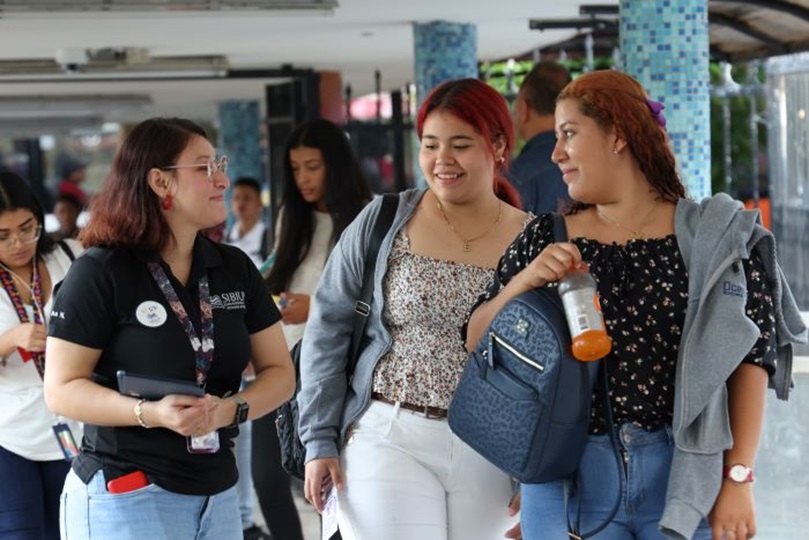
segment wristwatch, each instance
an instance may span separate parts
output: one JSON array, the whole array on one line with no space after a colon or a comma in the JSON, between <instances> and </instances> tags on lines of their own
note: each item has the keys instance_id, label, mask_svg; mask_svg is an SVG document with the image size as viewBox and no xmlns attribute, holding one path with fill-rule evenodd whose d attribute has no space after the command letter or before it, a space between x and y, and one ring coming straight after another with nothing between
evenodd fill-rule
<instances>
[{"instance_id":1,"label":"wristwatch","mask_svg":"<svg viewBox=\"0 0 809 540\"><path fill-rule=\"evenodd\" d=\"M750 483L754 482L754 474L752 469L742 464L735 464L724 469L724 477L729 479L733 482L737 484Z\"/></svg>"},{"instance_id":2,"label":"wristwatch","mask_svg":"<svg viewBox=\"0 0 809 540\"><path fill-rule=\"evenodd\" d=\"M234 427L246 421L248 417L249 409L249 404L245 400L238 396L231 396L229 399L233 400L236 404L236 409L234 418L233 422L229 427Z\"/></svg>"}]
</instances>

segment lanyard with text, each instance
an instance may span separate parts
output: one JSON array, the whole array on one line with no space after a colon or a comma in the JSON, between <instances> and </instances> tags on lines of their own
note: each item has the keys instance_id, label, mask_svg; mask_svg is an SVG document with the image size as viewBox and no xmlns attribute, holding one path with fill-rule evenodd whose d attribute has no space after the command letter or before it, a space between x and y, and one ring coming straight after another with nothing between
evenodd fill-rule
<instances>
[{"instance_id":1,"label":"lanyard with text","mask_svg":"<svg viewBox=\"0 0 809 540\"><path fill-rule=\"evenodd\" d=\"M206 274L199 281L199 303L201 319L201 331L198 335L189 317L171 284L167 275L161 265L156 262L148 262L148 267L153 277L184 329L196 356L195 370L196 374L196 381L201 388L205 386L207 375L214 358L214 326L208 279Z\"/></svg>"},{"instance_id":2,"label":"lanyard with text","mask_svg":"<svg viewBox=\"0 0 809 540\"><path fill-rule=\"evenodd\" d=\"M21 323L25 323L29 322L28 314L24 303L15 285L11 273L3 267L0 267L0 281L11 299ZM32 274L32 283L30 288L32 293L33 321L35 324L44 325L41 312L43 304L42 287L41 278L39 275L36 262L34 260ZM33 360L40 377L44 378L45 357L44 352L32 352L17 348L24 361Z\"/></svg>"}]
</instances>

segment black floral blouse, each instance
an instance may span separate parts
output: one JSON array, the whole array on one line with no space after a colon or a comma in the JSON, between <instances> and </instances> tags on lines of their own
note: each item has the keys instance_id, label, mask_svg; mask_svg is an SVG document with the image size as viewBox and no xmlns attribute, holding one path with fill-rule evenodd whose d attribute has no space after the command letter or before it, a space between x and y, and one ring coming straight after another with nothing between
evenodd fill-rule
<instances>
[{"instance_id":1,"label":"black floral blouse","mask_svg":"<svg viewBox=\"0 0 809 540\"><path fill-rule=\"evenodd\" d=\"M629 421L651 431L672 423L675 368L687 304L688 274L674 234L661 238L631 240L625 244L604 244L585 238L575 238L571 241L578 247L596 281L608 333L613 341L613 349L605 360L609 380L610 398L615 426ZM773 372L775 365L775 318L770 286L760 257L754 253L752 259L743 261L748 287L747 314L760 328L761 336L744 360ZM478 300L479 304L493 297L520 271L554 240L552 214L545 214L532 221L509 247L500 261L492 285ZM605 433L607 422L598 387L594 395L590 433Z\"/></svg>"}]
</instances>

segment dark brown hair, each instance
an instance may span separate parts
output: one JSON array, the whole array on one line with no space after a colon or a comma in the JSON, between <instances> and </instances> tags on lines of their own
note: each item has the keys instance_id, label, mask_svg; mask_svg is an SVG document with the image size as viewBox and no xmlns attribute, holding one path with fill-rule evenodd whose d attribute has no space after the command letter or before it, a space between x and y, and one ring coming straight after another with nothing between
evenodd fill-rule
<instances>
[{"instance_id":1,"label":"dark brown hair","mask_svg":"<svg viewBox=\"0 0 809 540\"><path fill-rule=\"evenodd\" d=\"M640 169L651 186L667 201L674 203L686 196L686 190L677 172L674 154L669 146L665 129L659 125L647 102L648 96L643 87L631 76L614 70L602 70L583 74L566 86L556 100L577 99L581 113L594 119L601 128L607 131L614 129L617 135L626 141L628 149L636 159ZM572 205L574 211L591 206L577 202Z\"/></svg>"},{"instance_id":2,"label":"dark brown hair","mask_svg":"<svg viewBox=\"0 0 809 540\"><path fill-rule=\"evenodd\" d=\"M530 108L540 115L553 115L555 111L556 98L562 90L571 80L569 72L564 66L554 61L541 61L534 65L522 82L519 93Z\"/></svg>"},{"instance_id":3,"label":"dark brown hair","mask_svg":"<svg viewBox=\"0 0 809 540\"><path fill-rule=\"evenodd\" d=\"M521 209L520 197L517 191L504 176L504 172L507 168L508 160L514 150L514 128L512 118L506 101L494 88L477 79L467 78L447 81L434 88L426 98L419 111L417 119L417 133L421 141L425 120L433 111L446 111L474 128L486 140L490 154L494 155L494 142L501 138L505 146L503 155L506 161L494 164L494 192L502 200Z\"/></svg>"},{"instance_id":4,"label":"dark brown hair","mask_svg":"<svg viewBox=\"0 0 809 540\"><path fill-rule=\"evenodd\" d=\"M159 199L147 182L149 170L173 165L194 136L207 137L205 131L192 121L179 118L153 118L140 123L129 133L115 156L111 170L100 192L95 196L90 205L90 219L80 236L85 246L124 247L153 250L159 250L166 246L171 238L171 231L161 211Z\"/></svg>"},{"instance_id":5,"label":"dark brown hair","mask_svg":"<svg viewBox=\"0 0 809 540\"><path fill-rule=\"evenodd\" d=\"M6 211L27 210L33 214L37 223L42 229L36 250L37 254L44 254L53 250L54 246L52 238L44 231L44 215L42 206L28 183L22 178L10 171L0 171L0 215Z\"/></svg>"}]
</instances>

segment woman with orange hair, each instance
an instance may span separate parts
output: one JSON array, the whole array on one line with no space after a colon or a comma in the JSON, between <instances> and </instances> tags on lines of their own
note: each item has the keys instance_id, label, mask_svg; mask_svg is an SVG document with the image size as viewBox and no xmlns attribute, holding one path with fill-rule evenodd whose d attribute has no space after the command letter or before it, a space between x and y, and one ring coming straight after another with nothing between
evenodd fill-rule
<instances>
[{"instance_id":1,"label":"woman with orange hair","mask_svg":"<svg viewBox=\"0 0 809 540\"><path fill-rule=\"evenodd\" d=\"M509 479L451 433L446 420L448 405L467 359L459 331L473 302L490 281L499 256L526 223L526 215L518 209L518 196L502 175L513 146L514 131L506 101L493 89L477 79L447 81L433 90L419 111L417 127L421 143L419 162L429 189L401 192L393 224L381 244L374 279L374 298L354 375L347 385L346 362L355 301L359 298L369 235L380 209L380 199L371 202L345 230L327 262L314 298L301 353L300 432L307 453L305 495L320 512L331 483L338 487L338 519L343 538L399 540L501 539L508 528L507 508L511 492Z\"/></svg>"},{"instance_id":2,"label":"woman with orange hair","mask_svg":"<svg viewBox=\"0 0 809 540\"><path fill-rule=\"evenodd\" d=\"M774 259L774 238L758 224L758 213L743 211L741 204L722 194L698 203L688 200L667 141L663 105L652 100L632 77L612 70L585 74L567 85L558 97L555 115L557 141L552 158L561 170L574 205L565 218L569 242L554 243L551 215L540 216L517 238L501 260L494 281L470 319L467 347L473 347L496 313L511 299L527 290L554 284L584 261L596 279L612 350L601 362L602 375L594 393L589 438L570 497L565 481L522 486L522 531L526 540L564 538L579 509L581 535L605 525L596 537L608 539L693 538L750 538L756 531L751 482L762 423L768 375L783 398L789 389L788 362L775 361L785 347L804 337L806 330Z\"/></svg>"}]
</instances>

